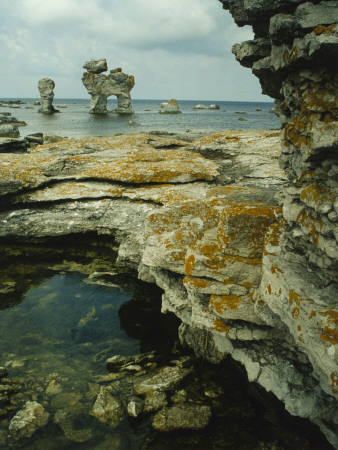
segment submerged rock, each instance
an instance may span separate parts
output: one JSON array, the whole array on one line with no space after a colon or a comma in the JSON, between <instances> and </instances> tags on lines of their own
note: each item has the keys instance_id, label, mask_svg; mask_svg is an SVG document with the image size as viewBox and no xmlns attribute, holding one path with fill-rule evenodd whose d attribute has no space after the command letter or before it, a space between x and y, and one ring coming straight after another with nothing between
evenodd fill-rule
<instances>
[{"instance_id":1,"label":"submerged rock","mask_svg":"<svg viewBox=\"0 0 338 450\"><path fill-rule=\"evenodd\" d=\"M134 385L135 391L139 394L148 394L152 392L163 392L169 390L175 389L187 376L193 372L193 368L183 368L173 367L168 366L161 368L154 376L153 374L138 382L135 382Z\"/></svg>"},{"instance_id":2,"label":"submerged rock","mask_svg":"<svg viewBox=\"0 0 338 450\"><path fill-rule=\"evenodd\" d=\"M20 410L13 418L10 423L9 427L9 431L14 439L26 438L30 438L35 431L40 428L44 426L48 423L49 415L45 410L43 406L35 401L27 401L23 410Z\"/></svg>"},{"instance_id":3,"label":"submerged rock","mask_svg":"<svg viewBox=\"0 0 338 450\"><path fill-rule=\"evenodd\" d=\"M111 394L112 390L108 387L101 387L100 391L98 395L95 403L90 413L91 415L95 417L102 422L111 425L117 425L118 421L124 414L126 410L121 400Z\"/></svg>"},{"instance_id":4,"label":"submerged rock","mask_svg":"<svg viewBox=\"0 0 338 450\"><path fill-rule=\"evenodd\" d=\"M204 405L175 405L170 407L166 407L156 413L151 422L153 427L158 430L164 432L186 429L187 430L197 430L204 429L209 423L211 416L211 407Z\"/></svg>"}]
</instances>

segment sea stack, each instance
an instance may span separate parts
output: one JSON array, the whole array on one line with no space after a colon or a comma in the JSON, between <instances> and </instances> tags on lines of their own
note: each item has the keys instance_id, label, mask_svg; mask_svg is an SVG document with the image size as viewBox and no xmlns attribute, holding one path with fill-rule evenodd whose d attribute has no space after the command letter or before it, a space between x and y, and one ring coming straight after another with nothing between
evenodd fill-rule
<instances>
[{"instance_id":1,"label":"sea stack","mask_svg":"<svg viewBox=\"0 0 338 450\"><path fill-rule=\"evenodd\" d=\"M160 114L178 114L182 112L179 109L178 103L176 99L172 99L167 102L161 103L161 107Z\"/></svg>"},{"instance_id":2,"label":"sea stack","mask_svg":"<svg viewBox=\"0 0 338 450\"><path fill-rule=\"evenodd\" d=\"M39 80L38 87L41 99L41 107L38 111L39 113L48 114L52 114L60 111L54 108L53 104L55 83L52 79L48 78L44 78Z\"/></svg>"},{"instance_id":3,"label":"sea stack","mask_svg":"<svg viewBox=\"0 0 338 450\"><path fill-rule=\"evenodd\" d=\"M135 83L134 77L123 73L121 68L117 68L110 71L109 75L104 75L101 73L108 70L106 59L104 58L98 60L93 59L86 62L82 67L88 70L83 74L82 81L89 94L91 95L90 108L90 114L106 114L109 112L107 109L107 98L114 94L117 98L118 102L118 106L115 110L110 111L122 115L133 114L130 91L134 87Z\"/></svg>"}]
</instances>

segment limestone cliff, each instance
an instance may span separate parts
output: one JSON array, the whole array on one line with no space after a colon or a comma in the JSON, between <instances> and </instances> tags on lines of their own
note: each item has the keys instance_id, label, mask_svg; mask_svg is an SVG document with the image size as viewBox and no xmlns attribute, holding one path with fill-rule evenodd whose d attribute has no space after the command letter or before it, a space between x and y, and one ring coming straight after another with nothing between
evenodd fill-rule
<instances>
[{"instance_id":1,"label":"limestone cliff","mask_svg":"<svg viewBox=\"0 0 338 450\"><path fill-rule=\"evenodd\" d=\"M238 61L246 67L251 67L254 74L259 78L263 92L275 99L276 111L281 121L281 146L280 163L288 175L291 184L283 193L281 220L267 232L263 260L263 274L260 290L260 298L287 328L295 343L298 350L308 357L315 377L321 389L337 400L338 390L338 332L337 328L338 280L338 178L337 125L338 6L336 1L305 1L300 0L248 1L221 0L225 9L229 9L238 25L252 25L255 36L254 40L234 45L233 51ZM327 427L328 416L321 421L313 418L337 446L337 439ZM293 413L305 412L306 407L299 405ZM268 316L262 311L261 317L270 323Z\"/></svg>"}]
</instances>

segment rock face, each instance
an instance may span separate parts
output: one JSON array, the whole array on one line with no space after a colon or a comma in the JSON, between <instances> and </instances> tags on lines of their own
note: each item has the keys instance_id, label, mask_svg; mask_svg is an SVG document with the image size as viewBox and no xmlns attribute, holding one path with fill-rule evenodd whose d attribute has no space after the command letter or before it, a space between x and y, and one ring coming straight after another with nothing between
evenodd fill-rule
<instances>
[{"instance_id":1,"label":"rock face","mask_svg":"<svg viewBox=\"0 0 338 450\"><path fill-rule=\"evenodd\" d=\"M337 328L338 274L338 219L337 184L338 162L337 92L338 4L334 1L248 1L221 0L225 9L229 9L238 25L252 25L255 35L255 39L234 46L233 51L238 61L246 67L251 67L254 74L259 78L263 92L275 99L275 111L281 119L281 146L280 163L288 175L290 186L284 192L282 218L267 232L263 261L263 274L260 290L260 296L273 318L264 313L260 315L271 325L276 318L284 324L294 340L298 353L306 355L310 362L321 389L336 401L338 394L338 332ZM337 437L324 418L316 417L305 404L293 408L289 402L288 409L295 414L309 415L318 424L333 444L337 446ZM258 381L267 387L270 383L266 375L264 384L260 380L262 373L257 373Z\"/></svg>"},{"instance_id":2,"label":"rock face","mask_svg":"<svg viewBox=\"0 0 338 450\"><path fill-rule=\"evenodd\" d=\"M39 243L48 238L91 232L112 236L119 245L119 260L137 268L141 279L156 284L163 289L162 312L173 311L181 320L180 339L209 360L217 363L229 354L246 367L250 381L256 381L283 401L290 412L318 423L331 442L335 442L336 400L325 377L333 372L334 345L321 337L334 327L334 302L337 298L335 280L326 285L325 273L318 268L307 275L300 250L285 257L285 244L281 244L280 235L291 230L274 195L283 190L294 189L283 170L277 165L280 148L280 131L238 131L202 136L192 141L187 135L166 137L143 133L115 137L65 140L39 146L23 155L0 154L0 237ZM151 394L153 386L176 379L174 372L140 386L140 392ZM171 423L171 410L159 422ZM315 318L319 330L311 326ZM303 341L297 339L302 332Z\"/></svg>"},{"instance_id":3,"label":"rock face","mask_svg":"<svg viewBox=\"0 0 338 450\"><path fill-rule=\"evenodd\" d=\"M160 114L178 114L182 112L179 109L178 103L176 99L172 99L167 102L161 103L161 107Z\"/></svg>"},{"instance_id":4,"label":"rock face","mask_svg":"<svg viewBox=\"0 0 338 450\"><path fill-rule=\"evenodd\" d=\"M44 79L40 79L38 83L38 87L41 99L40 101L41 105L41 108L37 111L44 114L52 114L60 111L55 109L53 105L55 83L52 79L46 78L42 78Z\"/></svg>"},{"instance_id":5,"label":"rock face","mask_svg":"<svg viewBox=\"0 0 338 450\"><path fill-rule=\"evenodd\" d=\"M95 114L107 114L107 98L114 94L117 98L118 102L118 107L113 112L123 115L124 114L132 114L133 112L131 101L130 90L134 87L135 83L134 77L123 73L120 68L115 69L110 71L109 75L104 75L101 73L108 70L106 59L101 59L99 60L88 60L83 67L88 71L83 74L82 81L89 94L91 95L90 109L90 113Z\"/></svg>"}]
</instances>

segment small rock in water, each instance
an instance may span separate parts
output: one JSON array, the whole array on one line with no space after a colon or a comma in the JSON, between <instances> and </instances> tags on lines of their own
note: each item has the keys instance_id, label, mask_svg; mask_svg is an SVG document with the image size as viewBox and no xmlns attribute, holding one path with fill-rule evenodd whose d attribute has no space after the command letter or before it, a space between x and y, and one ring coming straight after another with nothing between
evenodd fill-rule
<instances>
[{"instance_id":1,"label":"small rock in water","mask_svg":"<svg viewBox=\"0 0 338 450\"><path fill-rule=\"evenodd\" d=\"M99 394L93 407L89 414L95 417L102 422L111 425L117 425L119 420L125 412L125 407L120 399L111 395L111 389L108 387L101 387Z\"/></svg>"},{"instance_id":2,"label":"small rock in water","mask_svg":"<svg viewBox=\"0 0 338 450\"><path fill-rule=\"evenodd\" d=\"M25 405L24 409L20 410L13 418L10 423L9 427L9 431L15 439L26 438L31 437L34 432L48 423L49 415L45 410L43 406L35 401L27 401Z\"/></svg>"},{"instance_id":3,"label":"small rock in water","mask_svg":"<svg viewBox=\"0 0 338 450\"><path fill-rule=\"evenodd\" d=\"M62 388L58 381L56 380L51 380L46 389L46 394L49 395L55 395L60 393L61 391L62 393Z\"/></svg>"},{"instance_id":4,"label":"small rock in water","mask_svg":"<svg viewBox=\"0 0 338 450\"><path fill-rule=\"evenodd\" d=\"M161 409L167 405L167 397L165 393L163 392L152 392L148 394L147 393L145 400L143 412L148 413L155 412Z\"/></svg>"},{"instance_id":5,"label":"small rock in water","mask_svg":"<svg viewBox=\"0 0 338 450\"><path fill-rule=\"evenodd\" d=\"M155 429L166 432L169 431L182 429L193 430L197 430L204 429L209 423L211 416L211 409L209 406L191 405L175 405L171 407L165 407L152 418L152 425Z\"/></svg>"},{"instance_id":6,"label":"small rock in water","mask_svg":"<svg viewBox=\"0 0 338 450\"><path fill-rule=\"evenodd\" d=\"M135 398L130 401L127 406L127 409L129 416L133 417L137 417L140 415L143 410L143 403L141 399Z\"/></svg>"}]
</instances>

